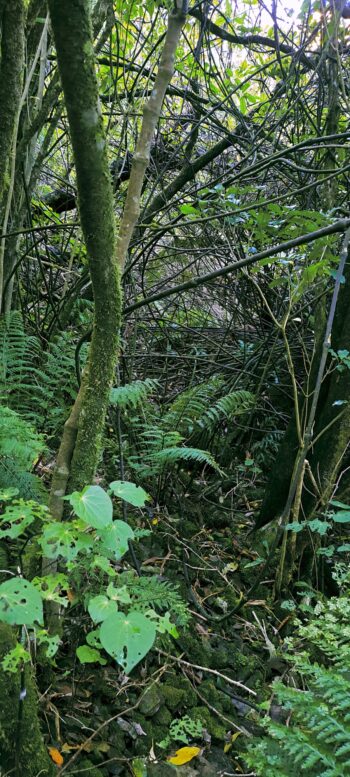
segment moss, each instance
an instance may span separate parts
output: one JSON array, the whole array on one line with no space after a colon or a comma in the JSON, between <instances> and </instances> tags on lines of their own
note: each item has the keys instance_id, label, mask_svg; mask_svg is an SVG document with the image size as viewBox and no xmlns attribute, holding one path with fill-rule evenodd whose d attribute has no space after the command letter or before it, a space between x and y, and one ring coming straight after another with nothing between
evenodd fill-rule
<instances>
[{"instance_id":1,"label":"moss","mask_svg":"<svg viewBox=\"0 0 350 777\"><path fill-rule=\"evenodd\" d=\"M192 716L194 720L199 720L207 730L211 736L215 739L222 741L225 739L226 734L227 730L227 726L222 722L213 714L210 711L207 707L203 706L198 706L192 710Z\"/></svg>"},{"instance_id":2,"label":"moss","mask_svg":"<svg viewBox=\"0 0 350 777\"><path fill-rule=\"evenodd\" d=\"M153 720L154 724L158 726L169 727L171 722L173 718L172 714L166 706L162 706L154 716Z\"/></svg>"},{"instance_id":3,"label":"moss","mask_svg":"<svg viewBox=\"0 0 350 777\"><path fill-rule=\"evenodd\" d=\"M0 699L5 700L11 700L10 704L0 704L0 739L1 765L9 770L15 768L15 753L18 760L18 777L35 777L39 774L43 777L54 777L56 771L43 742L38 717L38 697L35 683L30 666L25 671L25 681L26 695L22 703L20 726L18 722L19 714L20 675L0 672ZM13 630L3 622L0 626L0 660L15 646L15 639Z\"/></svg>"},{"instance_id":4,"label":"moss","mask_svg":"<svg viewBox=\"0 0 350 777\"><path fill-rule=\"evenodd\" d=\"M84 759L79 762L79 771L83 772L86 777L104 777L104 774L98 767L94 766L92 762L88 759Z\"/></svg>"},{"instance_id":5,"label":"moss","mask_svg":"<svg viewBox=\"0 0 350 777\"><path fill-rule=\"evenodd\" d=\"M172 685L171 683L165 683L162 687L162 692L166 705L170 711L177 712L195 705L196 701L196 696L189 682L184 678L177 678L173 680L176 685Z\"/></svg>"}]
</instances>

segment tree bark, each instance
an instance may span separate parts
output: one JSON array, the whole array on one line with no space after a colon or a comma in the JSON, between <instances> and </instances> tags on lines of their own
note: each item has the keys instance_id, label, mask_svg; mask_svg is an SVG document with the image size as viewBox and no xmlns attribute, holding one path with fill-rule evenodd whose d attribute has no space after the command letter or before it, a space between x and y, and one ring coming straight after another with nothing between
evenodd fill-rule
<instances>
[{"instance_id":1,"label":"tree bark","mask_svg":"<svg viewBox=\"0 0 350 777\"><path fill-rule=\"evenodd\" d=\"M76 170L80 218L83 234L86 244L94 298L94 323L86 377L81 388L78 403L81 407L79 418L77 436L71 436L72 450L64 455L67 461L72 460L70 473L68 467L65 475L66 481L71 477L71 488L77 488L92 481L100 455L102 435L110 389L118 356L119 335L122 303L120 273L116 260L115 228L112 189L108 167L105 138L99 102L91 24L87 0L49 0L49 7L57 54L58 63L68 117ZM61 478L60 491L64 493L66 484ZM64 437L62 444L67 445Z\"/></svg>"}]
</instances>

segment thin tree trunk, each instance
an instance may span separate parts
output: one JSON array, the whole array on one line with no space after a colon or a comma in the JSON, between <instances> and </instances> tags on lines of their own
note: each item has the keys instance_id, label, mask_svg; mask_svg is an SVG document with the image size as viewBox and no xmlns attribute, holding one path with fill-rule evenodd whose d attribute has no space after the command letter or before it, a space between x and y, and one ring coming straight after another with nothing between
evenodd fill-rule
<instances>
[{"instance_id":1,"label":"thin tree trunk","mask_svg":"<svg viewBox=\"0 0 350 777\"><path fill-rule=\"evenodd\" d=\"M80 408L78 435L69 435L71 448L67 452L67 434L64 435L58 457L58 463L64 458L67 465L64 474L60 465L60 488L56 488L57 472L52 487L64 494L70 473L72 488L91 482L98 462L101 446L101 440L111 385L118 356L118 349L122 302L120 274L116 259L115 226L112 188L109 174L105 138L99 102L91 24L87 0L48 0L61 80L68 117L76 169L80 219L87 250L94 297L94 325L86 377L76 403ZM71 458L73 467L69 472Z\"/></svg>"}]
</instances>

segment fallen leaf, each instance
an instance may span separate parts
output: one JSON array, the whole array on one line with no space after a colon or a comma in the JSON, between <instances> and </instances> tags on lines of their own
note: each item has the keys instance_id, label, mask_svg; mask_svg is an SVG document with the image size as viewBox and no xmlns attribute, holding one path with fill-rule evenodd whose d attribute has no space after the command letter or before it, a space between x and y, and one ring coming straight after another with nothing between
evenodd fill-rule
<instances>
[{"instance_id":1,"label":"fallen leaf","mask_svg":"<svg viewBox=\"0 0 350 777\"><path fill-rule=\"evenodd\" d=\"M201 752L201 748L197 747L183 747L176 751L175 755L167 758L168 762L175 765L182 765L189 762L194 758Z\"/></svg>"},{"instance_id":2,"label":"fallen leaf","mask_svg":"<svg viewBox=\"0 0 350 777\"><path fill-rule=\"evenodd\" d=\"M49 747L48 750L50 756L52 760L56 765L61 766L64 762L64 760L61 754L57 748L53 747Z\"/></svg>"},{"instance_id":3,"label":"fallen leaf","mask_svg":"<svg viewBox=\"0 0 350 777\"><path fill-rule=\"evenodd\" d=\"M228 753L230 750L233 744L236 740L241 734L243 732L238 731L231 735L230 740L230 741L225 744L224 749L224 753Z\"/></svg>"}]
</instances>

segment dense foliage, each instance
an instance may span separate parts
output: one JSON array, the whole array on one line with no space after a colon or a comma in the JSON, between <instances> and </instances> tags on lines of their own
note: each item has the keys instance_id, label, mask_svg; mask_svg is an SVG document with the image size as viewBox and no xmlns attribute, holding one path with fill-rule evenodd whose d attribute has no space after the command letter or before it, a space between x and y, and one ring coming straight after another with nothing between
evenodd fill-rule
<instances>
[{"instance_id":1,"label":"dense foliage","mask_svg":"<svg viewBox=\"0 0 350 777\"><path fill-rule=\"evenodd\" d=\"M345 0L290 2L279 0L230 0L198 3L122 0L0 0L0 691L14 703L0 711L0 777L83 773L95 777L222 776L226 774L287 775L346 775L349 771L349 630L350 416L349 5Z\"/></svg>"}]
</instances>

